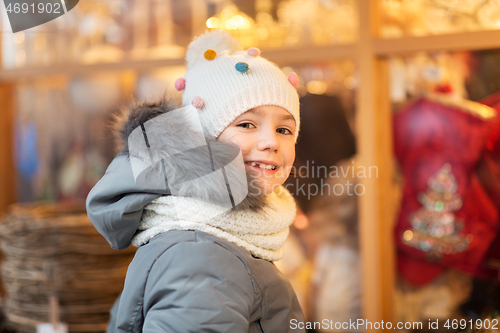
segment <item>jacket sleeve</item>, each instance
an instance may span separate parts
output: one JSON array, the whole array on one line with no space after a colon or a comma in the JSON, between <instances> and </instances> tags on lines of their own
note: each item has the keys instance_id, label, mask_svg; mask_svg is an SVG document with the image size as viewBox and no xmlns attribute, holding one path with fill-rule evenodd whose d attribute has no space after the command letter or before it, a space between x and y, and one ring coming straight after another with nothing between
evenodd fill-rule
<instances>
[{"instance_id":1,"label":"jacket sleeve","mask_svg":"<svg viewBox=\"0 0 500 333\"><path fill-rule=\"evenodd\" d=\"M131 240L137 229L141 218L144 206L153 200L166 193L162 193L161 190L150 190L139 187L135 182L131 164L127 152L121 152L114 159L108 167L104 175L92 189L87 197L86 206L88 217L100 234L104 236L112 248L119 250L127 248L130 244Z\"/></svg>"},{"instance_id":2,"label":"jacket sleeve","mask_svg":"<svg viewBox=\"0 0 500 333\"><path fill-rule=\"evenodd\" d=\"M249 330L249 320L253 307L255 295L252 281L245 265L237 256L219 245L211 242L183 242L175 245L164 253L156 262L151 269L146 285L144 301L144 308L145 314L143 332L154 333L218 332L245 333Z\"/></svg>"}]
</instances>

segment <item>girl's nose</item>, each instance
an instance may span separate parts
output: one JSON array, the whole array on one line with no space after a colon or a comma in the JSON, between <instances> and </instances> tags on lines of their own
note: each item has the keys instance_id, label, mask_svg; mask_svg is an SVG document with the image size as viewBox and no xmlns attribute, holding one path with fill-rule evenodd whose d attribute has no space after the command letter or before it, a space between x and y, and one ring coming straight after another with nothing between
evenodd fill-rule
<instances>
[{"instance_id":1,"label":"girl's nose","mask_svg":"<svg viewBox=\"0 0 500 333\"><path fill-rule=\"evenodd\" d=\"M260 137L257 147L260 150L269 150L274 152L278 152L279 147L279 143L278 134L274 129L271 129L267 130L262 130Z\"/></svg>"}]
</instances>

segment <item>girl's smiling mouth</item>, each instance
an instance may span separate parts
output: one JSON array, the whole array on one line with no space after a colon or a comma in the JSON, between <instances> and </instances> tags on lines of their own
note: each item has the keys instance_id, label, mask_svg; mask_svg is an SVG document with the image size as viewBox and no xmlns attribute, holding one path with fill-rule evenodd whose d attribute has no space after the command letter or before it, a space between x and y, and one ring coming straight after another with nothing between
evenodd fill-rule
<instances>
[{"instance_id":1,"label":"girl's smiling mouth","mask_svg":"<svg viewBox=\"0 0 500 333\"><path fill-rule=\"evenodd\" d=\"M273 173L281 167L276 164L276 163L269 161L245 161L245 164L250 168L256 170L260 172L264 172L268 174Z\"/></svg>"}]
</instances>

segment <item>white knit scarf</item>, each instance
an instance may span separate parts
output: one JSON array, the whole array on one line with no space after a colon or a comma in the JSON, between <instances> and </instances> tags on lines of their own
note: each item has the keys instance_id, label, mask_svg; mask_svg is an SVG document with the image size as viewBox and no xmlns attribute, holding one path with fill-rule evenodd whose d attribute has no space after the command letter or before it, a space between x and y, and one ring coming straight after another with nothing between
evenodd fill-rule
<instances>
[{"instance_id":1,"label":"white knit scarf","mask_svg":"<svg viewBox=\"0 0 500 333\"><path fill-rule=\"evenodd\" d=\"M283 186L278 189L266 197L266 203L262 211L258 213L249 210L233 211L227 211L214 217L207 219L206 216L213 216L212 212L217 211L220 207L198 199L175 196L161 196L145 206L143 215L137 232L132 240L132 244L137 247L141 246L157 235L172 230L197 230L205 232L226 240L244 248L257 257L271 261L281 260L283 253L283 245L289 233L289 227L296 215L296 206L294 198ZM179 220L176 213L177 210L182 211L184 218Z\"/></svg>"}]
</instances>

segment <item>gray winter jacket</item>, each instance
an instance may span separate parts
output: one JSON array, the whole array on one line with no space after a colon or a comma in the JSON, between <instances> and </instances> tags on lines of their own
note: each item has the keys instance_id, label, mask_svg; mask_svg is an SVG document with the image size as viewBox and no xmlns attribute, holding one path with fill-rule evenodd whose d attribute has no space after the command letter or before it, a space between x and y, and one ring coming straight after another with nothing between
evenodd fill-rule
<instances>
[{"instance_id":1,"label":"gray winter jacket","mask_svg":"<svg viewBox=\"0 0 500 333\"><path fill-rule=\"evenodd\" d=\"M271 262L253 257L247 250L222 239L200 231L170 231L157 236L139 248L128 270L123 291L111 310L111 316L107 332L144 332L148 333L173 332L262 332L271 333L304 331L297 329L292 331L291 322L304 322L303 314L291 285ZM96 228L116 250L128 247L141 219L143 208L146 204L163 194L159 191L139 188L135 183L127 153L120 153L111 163L102 179L93 188L87 199L87 214Z\"/></svg>"}]
</instances>

